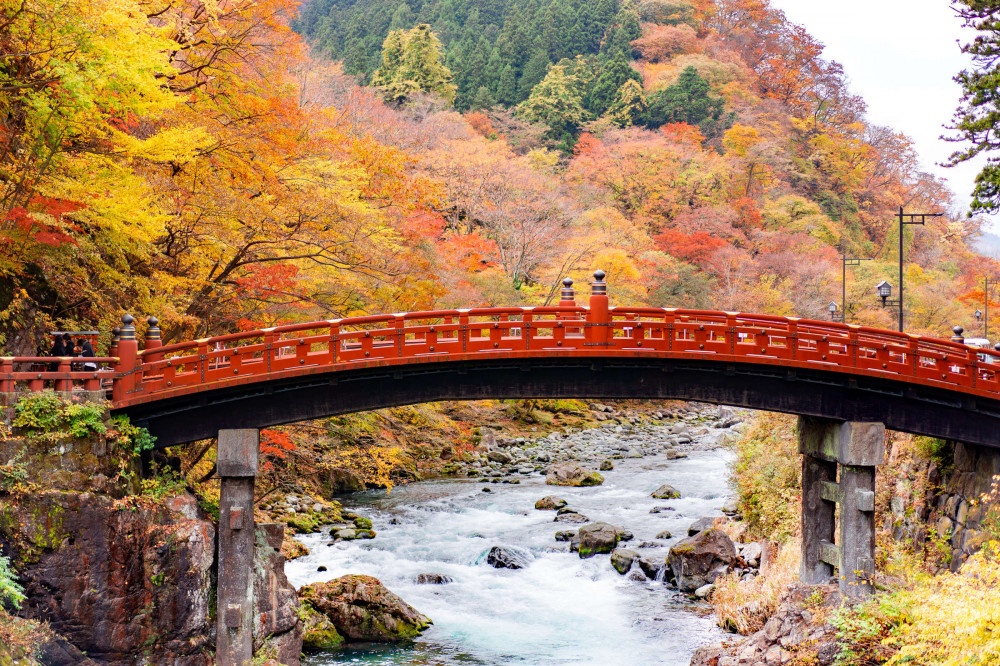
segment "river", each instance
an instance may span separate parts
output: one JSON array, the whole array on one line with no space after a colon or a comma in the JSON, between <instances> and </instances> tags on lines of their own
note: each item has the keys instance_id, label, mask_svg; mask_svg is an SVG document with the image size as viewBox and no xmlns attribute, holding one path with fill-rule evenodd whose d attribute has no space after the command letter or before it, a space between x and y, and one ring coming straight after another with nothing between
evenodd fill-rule
<instances>
[{"instance_id":1,"label":"river","mask_svg":"<svg viewBox=\"0 0 1000 666\"><path fill-rule=\"evenodd\" d=\"M344 506L372 518L376 539L328 544L329 537L320 533L301 537L311 554L286 564L287 576L296 587L349 574L370 574L435 622L417 641L404 646L358 645L339 651L312 655L302 662L309 666L334 664L421 665L575 665L686 666L695 648L724 636L715 626L705 604L693 602L659 582L631 580L612 569L607 554L583 560L553 539L557 530L575 530L579 525L553 522L555 512L534 510L536 499L556 494L590 519L623 526L636 535L628 547L654 543L663 545L639 549L645 555L666 556L667 546L686 535L688 524L705 515L718 515L728 494L727 477L728 449L696 446L686 458L668 460L663 454L618 460L602 486L585 488L547 487L542 475L532 475L517 485L485 483L481 480L433 480L350 496ZM494 545L511 545L529 549L536 559L524 570L497 570L482 562L484 554ZM447 585L418 585L413 581L419 573L441 573L455 580ZM681 500L655 500L649 493L665 482L681 491ZM675 535L671 540L654 540L665 529ZM710 442L722 432L714 429L700 440ZM655 506L674 509L650 513Z\"/></svg>"}]
</instances>

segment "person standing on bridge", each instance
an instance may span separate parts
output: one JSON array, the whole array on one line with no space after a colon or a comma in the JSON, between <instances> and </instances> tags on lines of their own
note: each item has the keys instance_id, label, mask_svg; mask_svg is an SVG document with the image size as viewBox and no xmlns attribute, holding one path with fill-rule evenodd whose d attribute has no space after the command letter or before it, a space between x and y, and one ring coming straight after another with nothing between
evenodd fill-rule
<instances>
[{"instance_id":1,"label":"person standing on bridge","mask_svg":"<svg viewBox=\"0 0 1000 666\"><path fill-rule=\"evenodd\" d=\"M85 358L93 358L96 356L94 350L90 341L85 339L78 340L78 345L80 349L79 356ZM84 362L83 365L83 371L97 371L97 365L94 361Z\"/></svg>"},{"instance_id":2,"label":"person standing on bridge","mask_svg":"<svg viewBox=\"0 0 1000 666\"><path fill-rule=\"evenodd\" d=\"M50 351L49 355L56 358L63 357L70 355L66 349L63 336L58 333L54 338L54 342ZM59 363L60 362L56 361L49 364L49 370L52 372L58 371Z\"/></svg>"}]
</instances>

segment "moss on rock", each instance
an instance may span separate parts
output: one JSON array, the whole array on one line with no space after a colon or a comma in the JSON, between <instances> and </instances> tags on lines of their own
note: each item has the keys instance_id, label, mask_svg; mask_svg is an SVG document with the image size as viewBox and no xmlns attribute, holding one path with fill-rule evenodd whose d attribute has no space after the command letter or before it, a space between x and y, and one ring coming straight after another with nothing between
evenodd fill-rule
<instances>
[{"instance_id":1,"label":"moss on rock","mask_svg":"<svg viewBox=\"0 0 1000 666\"><path fill-rule=\"evenodd\" d=\"M350 575L327 582L305 586L298 591L302 603L323 614L333 625L340 634L350 641L397 642L413 639L429 627L432 621L420 613L382 585L380 581L370 576Z\"/></svg>"},{"instance_id":2,"label":"moss on rock","mask_svg":"<svg viewBox=\"0 0 1000 666\"><path fill-rule=\"evenodd\" d=\"M340 647L344 642L344 637L337 631L336 627L327 616L319 612L309 602L304 602L299 605L298 615L303 625L303 648L308 650L331 649Z\"/></svg>"}]
</instances>

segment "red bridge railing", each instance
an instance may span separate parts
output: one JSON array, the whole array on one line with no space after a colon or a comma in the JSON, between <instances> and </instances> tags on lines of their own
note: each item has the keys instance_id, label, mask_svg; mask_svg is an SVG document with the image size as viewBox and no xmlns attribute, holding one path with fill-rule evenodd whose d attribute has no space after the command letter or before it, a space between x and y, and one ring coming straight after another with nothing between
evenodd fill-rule
<instances>
[{"instance_id":1,"label":"red bridge railing","mask_svg":"<svg viewBox=\"0 0 1000 666\"><path fill-rule=\"evenodd\" d=\"M479 308L368 316L292 325L226 335L162 346L156 320L151 317L144 350L139 351L131 318L127 315L110 357L88 360L113 364L115 369L75 373L68 365L81 359L0 358L0 392L36 391L53 382L59 391L73 384L90 389L110 385L116 408L223 387L354 368L497 358L570 357L658 357L805 368L883 378L1000 399L1000 352L972 348L957 342L865 327L777 316L669 308L609 307L603 273L597 272L588 308L577 305L568 279L559 306L546 307ZM58 372L15 370L20 364L60 362Z\"/></svg>"}]
</instances>

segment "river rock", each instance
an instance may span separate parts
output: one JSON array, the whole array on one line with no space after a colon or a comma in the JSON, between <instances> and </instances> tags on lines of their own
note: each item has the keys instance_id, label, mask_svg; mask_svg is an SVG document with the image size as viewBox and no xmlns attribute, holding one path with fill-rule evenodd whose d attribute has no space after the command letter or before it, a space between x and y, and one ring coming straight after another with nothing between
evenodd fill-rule
<instances>
[{"instance_id":1,"label":"river rock","mask_svg":"<svg viewBox=\"0 0 1000 666\"><path fill-rule=\"evenodd\" d=\"M580 524L589 522L589 518L574 511L570 511L568 512L562 513L556 516L554 522L578 523Z\"/></svg>"},{"instance_id":2,"label":"river rock","mask_svg":"<svg viewBox=\"0 0 1000 666\"><path fill-rule=\"evenodd\" d=\"M453 579L449 576L438 573L421 573L416 576L415 583L420 584L428 584L441 585L453 582Z\"/></svg>"},{"instance_id":3,"label":"river rock","mask_svg":"<svg viewBox=\"0 0 1000 666\"><path fill-rule=\"evenodd\" d=\"M559 463L550 467L546 476L546 484L550 485L569 486L592 486L601 485L604 479L602 475L595 471L588 470L574 463Z\"/></svg>"},{"instance_id":4,"label":"river rock","mask_svg":"<svg viewBox=\"0 0 1000 666\"><path fill-rule=\"evenodd\" d=\"M579 554L582 559L601 553L611 553L617 546L622 529L604 522L587 523L581 527L578 534L580 539Z\"/></svg>"},{"instance_id":5,"label":"river rock","mask_svg":"<svg viewBox=\"0 0 1000 666\"><path fill-rule=\"evenodd\" d=\"M727 499L722 508L722 512L727 515L730 516L736 515L739 511L738 503L735 497Z\"/></svg>"},{"instance_id":6,"label":"river rock","mask_svg":"<svg viewBox=\"0 0 1000 666\"><path fill-rule=\"evenodd\" d=\"M749 567L756 567L758 566L763 553L763 549L760 543L753 543L743 544L740 549L740 555Z\"/></svg>"},{"instance_id":7,"label":"river rock","mask_svg":"<svg viewBox=\"0 0 1000 666\"><path fill-rule=\"evenodd\" d=\"M715 519L712 517L702 517L693 522L688 528L688 536L693 536L703 531L713 527Z\"/></svg>"},{"instance_id":8,"label":"river rock","mask_svg":"<svg viewBox=\"0 0 1000 666\"><path fill-rule=\"evenodd\" d=\"M555 540L561 542L567 542L572 540L578 533L574 531L557 531L555 534Z\"/></svg>"},{"instance_id":9,"label":"river rock","mask_svg":"<svg viewBox=\"0 0 1000 666\"><path fill-rule=\"evenodd\" d=\"M396 642L412 639L428 628L432 621L420 613L382 585L381 581L369 576L349 575L327 582L304 586L299 592L300 602L327 617L340 635L351 641Z\"/></svg>"},{"instance_id":10,"label":"river rock","mask_svg":"<svg viewBox=\"0 0 1000 666\"><path fill-rule=\"evenodd\" d=\"M681 494L672 486L668 484L664 484L657 489L650 495L654 498L659 499L676 499L681 497Z\"/></svg>"},{"instance_id":11,"label":"river rock","mask_svg":"<svg viewBox=\"0 0 1000 666\"><path fill-rule=\"evenodd\" d=\"M617 548L611 552L610 562L613 568L620 574L624 575L630 570L634 562L640 558L639 553L634 550L622 548Z\"/></svg>"},{"instance_id":12,"label":"river rock","mask_svg":"<svg viewBox=\"0 0 1000 666\"><path fill-rule=\"evenodd\" d=\"M486 563L495 568L502 569L512 569L514 570L526 568L530 563L533 558L529 552L524 549L506 546L495 546L491 548L486 557Z\"/></svg>"},{"instance_id":13,"label":"river rock","mask_svg":"<svg viewBox=\"0 0 1000 666\"><path fill-rule=\"evenodd\" d=\"M558 510L567 506L567 501L556 496L547 496L538 500L535 504L535 509L540 510Z\"/></svg>"},{"instance_id":14,"label":"river rock","mask_svg":"<svg viewBox=\"0 0 1000 666\"><path fill-rule=\"evenodd\" d=\"M737 560L736 549L731 539L719 529L711 528L679 542L671 547L667 559L676 580L678 588L686 592L692 592L709 583L714 583L718 577L728 572Z\"/></svg>"},{"instance_id":15,"label":"river rock","mask_svg":"<svg viewBox=\"0 0 1000 666\"><path fill-rule=\"evenodd\" d=\"M700 587L694 592L694 596L699 599L705 599L709 598L711 594L716 588L715 584L711 583Z\"/></svg>"},{"instance_id":16,"label":"river rock","mask_svg":"<svg viewBox=\"0 0 1000 666\"><path fill-rule=\"evenodd\" d=\"M506 464L511 462L511 457L506 453L502 451L491 451L487 453L487 457L490 461L502 464Z\"/></svg>"},{"instance_id":17,"label":"river rock","mask_svg":"<svg viewBox=\"0 0 1000 666\"><path fill-rule=\"evenodd\" d=\"M640 557L637 561L639 568L649 580L655 580L659 572L666 567L666 559L662 557L657 558L649 557Z\"/></svg>"},{"instance_id":18,"label":"river rock","mask_svg":"<svg viewBox=\"0 0 1000 666\"><path fill-rule=\"evenodd\" d=\"M657 534L655 538L658 539L671 539L672 537L672 533L668 530L664 530Z\"/></svg>"},{"instance_id":19,"label":"river rock","mask_svg":"<svg viewBox=\"0 0 1000 666\"><path fill-rule=\"evenodd\" d=\"M614 468L612 461L608 459L606 459L601 462L599 469L601 471L612 471Z\"/></svg>"}]
</instances>

